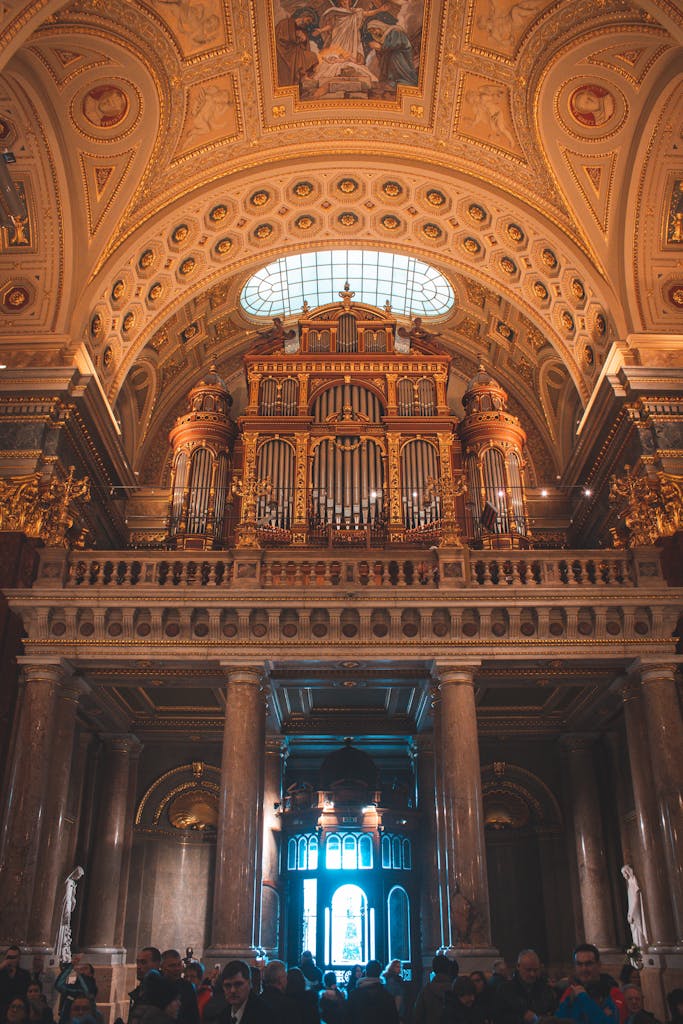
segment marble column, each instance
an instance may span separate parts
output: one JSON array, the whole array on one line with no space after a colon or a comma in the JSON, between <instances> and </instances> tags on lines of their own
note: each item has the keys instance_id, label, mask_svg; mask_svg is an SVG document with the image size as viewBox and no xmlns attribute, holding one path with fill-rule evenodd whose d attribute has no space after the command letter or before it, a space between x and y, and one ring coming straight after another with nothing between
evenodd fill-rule
<instances>
[{"instance_id":1,"label":"marble column","mask_svg":"<svg viewBox=\"0 0 683 1024\"><path fill-rule=\"evenodd\" d=\"M658 810L653 771L653 762L648 741L641 686L637 680L629 678L620 689L623 703L627 742L634 799L636 824L640 848L638 860L649 944L653 946L667 946L673 943L673 923L669 898L667 873L658 818Z\"/></svg>"},{"instance_id":2,"label":"marble column","mask_svg":"<svg viewBox=\"0 0 683 1024\"><path fill-rule=\"evenodd\" d=\"M65 876L61 877L64 850L70 838L69 824L67 818L77 708L80 696L88 688L81 679L72 678L59 683L56 691L51 731L52 740L45 806L45 817L41 831L34 889L28 933L28 944L36 950L47 954L53 950L56 932L55 921L55 909L62 906ZM67 865L66 874L71 874L76 864Z\"/></svg>"},{"instance_id":3,"label":"marble column","mask_svg":"<svg viewBox=\"0 0 683 1024\"><path fill-rule=\"evenodd\" d=\"M651 752L660 829L668 879L668 887L677 946L683 944L683 785L683 723L675 678L676 665L640 661L640 668L649 746Z\"/></svg>"},{"instance_id":4,"label":"marble column","mask_svg":"<svg viewBox=\"0 0 683 1024\"><path fill-rule=\"evenodd\" d=\"M127 887L128 880L124 873L126 851L133 823L130 802L131 775L136 773L141 745L135 736L127 734L105 734L100 737L104 746L102 761L102 782L89 873L86 868L87 900L84 930L84 947L89 956L97 955L116 957L123 953L120 942L119 923L120 892Z\"/></svg>"},{"instance_id":5,"label":"marble column","mask_svg":"<svg viewBox=\"0 0 683 1024\"><path fill-rule=\"evenodd\" d=\"M439 666L441 697L442 762L446 832L448 885L451 929L451 945L458 949L491 951L490 917L485 845L483 804L474 687L474 665L468 664L457 666Z\"/></svg>"},{"instance_id":6,"label":"marble column","mask_svg":"<svg viewBox=\"0 0 683 1024\"><path fill-rule=\"evenodd\" d=\"M433 737L421 735L415 738L415 754L418 798L417 807L421 815L420 842L422 897L420 908L422 955L427 966L435 951L445 944L441 921L441 913L439 865L439 854L437 836L435 781L435 763Z\"/></svg>"},{"instance_id":7,"label":"marble column","mask_svg":"<svg viewBox=\"0 0 683 1024\"><path fill-rule=\"evenodd\" d=\"M41 843L41 835L48 811L47 802L51 764L53 723L58 690L64 676L63 663L23 659L23 678L12 746L12 756L5 781L6 799L0 842L0 931L5 942L26 942L30 911Z\"/></svg>"},{"instance_id":8,"label":"marble column","mask_svg":"<svg viewBox=\"0 0 683 1024\"><path fill-rule=\"evenodd\" d=\"M280 875L279 866L280 848L279 841L281 826L280 812L282 805L282 780L284 749L284 742L281 736L270 735L266 738L264 776L263 826L261 928L260 945L265 948L271 958L277 957L279 945L280 893Z\"/></svg>"},{"instance_id":9,"label":"marble column","mask_svg":"<svg viewBox=\"0 0 683 1024\"><path fill-rule=\"evenodd\" d=\"M263 840L258 826L261 819L263 746L254 741L262 736L264 705L260 684L260 670L254 667L239 668L228 667L217 837L211 948L205 952L205 957L226 959L255 957L255 888L257 881L258 847Z\"/></svg>"},{"instance_id":10,"label":"marble column","mask_svg":"<svg viewBox=\"0 0 683 1024\"><path fill-rule=\"evenodd\" d=\"M602 950L615 948L615 937L606 854L593 752L595 737L591 735L571 735L562 738L567 754L573 816L576 855L583 922L583 940L594 944Z\"/></svg>"}]
</instances>

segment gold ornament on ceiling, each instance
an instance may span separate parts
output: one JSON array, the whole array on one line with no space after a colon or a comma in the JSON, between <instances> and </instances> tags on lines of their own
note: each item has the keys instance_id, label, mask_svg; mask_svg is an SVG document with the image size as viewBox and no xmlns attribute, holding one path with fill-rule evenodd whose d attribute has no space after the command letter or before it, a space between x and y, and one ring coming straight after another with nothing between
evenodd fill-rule
<instances>
[{"instance_id":1,"label":"gold ornament on ceiling","mask_svg":"<svg viewBox=\"0 0 683 1024\"><path fill-rule=\"evenodd\" d=\"M312 183L307 181L299 181L293 187L293 191L296 196L300 198L305 198L311 195L314 189Z\"/></svg>"},{"instance_id":2,"label":"gold ornament on ceiling","mask_svg":"<svg viewBox=\"0 0 683 1024\"><path fill-rule=\"evenodd\" d=\"M148 293L148 299L151 301L155 301L157 300L162 296L163 288L160 282L156 282L150 289Z\"/></svg>"},{"instance_id":3,"label":"gold ornament on ceiling","mask_svg":"<svg viewBox=\"0 0 683 1024\"><path fill-rule=\"evenodd\" d=\"M140 270L146 270L150 268L154 261L154 252L150 249L146 249L141 255L138 261L138 266Z\"/></svg>"},{"instance_id":4,"label":"gold ornament on ceiling","mask_svg":"<svg viewBox=\"0 0 683 1024\"><path fill-rule=\"evenodd\" d=\"M302 215L295 220L295 226L299 229L304 230L308 230L313 226L314 222L314 218L309 215Z\"/></svg>"},{"instance_id":5,"label":"gold ornament on ceiling","mask_svg":"<svg viewBox=\"0 0 683 1024\"><path fill-rule=\"evenodd\" d=\"M441 237L443 232L441 228L437 225L433 223L427 223L422 227L423 232L428 238L433 239L437 239Z\"/></svg>"},{"instance_id":6,"label":"gold ornament on ceiling","mask_svg":"<svg viewBox=\"0 0 683 1024\"><path fill-rule=\"evenodd\" d=\"M228 211L226 206L222 204L218 204L212 208L209 214L209 218L212 222L217 223L221 222L227 217Z\"/></svg>"},{"instance_id":7,"label":"gold ornament on ceiling","mask_svg":"<svg viewBox=\"0 0 683 1024\"><path fill-rule=\"evenodd\" d=\"M525 235L521 227L514 223L510 223L507 227L507 235L514 243L522 243L525 239Z\"/></svg>"},{"instance_id":8,"label":"gold ornament on ceiling","mask_svg":"<svg viewBox=\"0 0 683 1024\"><path fill-rule=\"evenodd\" d=\"M574 319L570 312L566 310L561 313L561 323L564 329L569 332L574 331L575 327Z\"/></svg>"},{"instance_id":9,"label":"gold ornament on ceiling","mask_svg":"<svg viewBox=\"0 0 683 1024\"><path fill-rule=\"evenodd\" d=\"M602 313L598 313L595 317L595 330L598 335L603 336L606 331L606 321L605 317Z\"/></svg>"},{"instance_id":10,"label":"gold ornament on ceiling","mask_svg":"<svg viewBox=\"0 0 683 1024\"><path fill-rule=\"evenodd\" d=\"M169 823L176 829L189 829L199 831L215 831L218 823L218 802L216 794L200 787L181 793L171 801L168 810Z\"/></svg>"},{"instance_id":11,"label":"gold ornament on ceiling","mask_svg":"<svg viewBox=\"0 0 683 1024\"><path fill-rule=\"evenodd\" d=\"M383 227L388 230L396 230L400 226L400 222L399 218L393 215L386 215L381 218L381 222Z\"/></svg>"},{"instance_id":12,"label":"gold ornament on ceiling","mask_svg":"<svg viewBox=\"0 0 683 1024\"><path fill-rule=\"evenodd\" d=\"M667 292L667 297L672 306L678 309L683 308L683 282L677 282L670 286Z\"/></svg>"},{"instance_id":13,"label":"gold ornament on ceiling","mask_svg":"<svg viewBox=\"0 0 683 1024\"><path fill-rule=\"evenodd\" d=\"M471 237L467 237L463 240L462 245L466 252L473 255L477 254L481 251L481 247L478 241Z\"/></svg>"},{"instance_id":14,"label":"gold ornament on ceiling","mask_svg":"<svg viewBox=\"0 0 683 1024\"><path fill-rule=\"evenodd\" d=\"M535 294L540 300L544 301L548 299L548 291L545 285L542 281L538 280L534 282L533 289Z\"/></svg>"},{"instance_id":15,"label":"gold ornament on ceiling","mask_svg":"<svg viewBox=\"0 0 683 1024\"><path fill-rule=\"evenodd\" d=\"M264 223L257 226L254 231L254 235L259 239L266 239L273 233L273 226L267 223Z\"/></svg>"},{"instance_id":16,"label":"gold ornament on ceiling","mask_svg":"<svg viewBox=\"0 0 683 1024\"><path fill-rule=\"evenodd\" d=\"M125 293L125 284L122 279L118 279L112 287L111 294L111 299L114 303L120 301L123 297Z\"/></svg>"},{"instance_id":17,"label":"gold ornament on ceiling","mask_svg":"<svg viewBox=\"0 0 683 1024\"><path fill-rule=\"evenodd\" d=\"M103 354L102 362L105 369L108 369L111 365L113 361L113 351L111 346L107 346Z\"/></svg>"},{"instance_id":18,"label":"gold ornament on ceiling","mask_svg":"<svg viewBox=\"0 0 683 1024\"><path fill-rule=\"evenodd\" d=\"M558 261L554 252L550 248L545 248L542 252L541 257L545 266L552 270L556 269L558 265Z\"/></svg>"},{"instance_id":19,"label":"gold ornament on ceiling","mask_svg":"<svg viewBox=\"0 0 683 1024\"><path fill-rule=\"evenodd\" d=\"M267 204L267 203L270 198L270 194L265 190L258 190L252 194L249 201L254 207L261 207Z\"/></svg>"},{"instance_id":20,"label":"gold ornament on ceiling","mask_svg":"<svg viewBox=\"0 0 683 1024\"><path fill-rule=\"evenodd\" d=\"M426 198L428 203L433 206L438 207L445 205L446 199L445 195L440 191L436 189L429 189L426 194Z\"/></svg>"},{"instance_id":21,"label":"gold ornament on ceiling","mask_svg":"<svg viewBox=\"0 0 683 1024\"><path fill-rule=\"evenodd\" d=\"M179 271L182 276L187 276L193 272L196 268L196 260L192 257L188 257L180 264Z\"/></svg>"},{"instance_id":22,"label":"gold ornament on ceiling","mask_svg":"<svg viewBox=\"0 0 683 1024\"><path fill-rule=\"evenodd\" d=\"M103 331L103 321L101 316L99 313L95 313L90 322L90 334L92 339L95 340L99 338Z\"/></svg>"},{"instance_id":23,"label":"gold ornament on ceiling","mask_svg":"<svg viewBox=\"0 0 683 1024\"><path fill-rule=\"evenodd\" d=\"M340 214L337 219L340 224L347 227L355 226L358 222L358 216L352 212L348 211Z\"/></svg>"},{"instance_id":24,"label":"gold ornament on ceiling","mask_svg":"<svg viewBox=\"0 0 683 1024\"><path fill-rule=\"evenodd\" d=\"M126 333L130 331L133 327L135 323L135 315L131 310L124 315L122 322L122 331Z\"/></svg>"},{"instance_id":25,"label":"gold ornament on ceiling","mask_svg":"<svg viewBox=\"0 0 683 1024\"><path fill-rule=\"evenodd\" d=\"M503 256L500 261L501 268L506 274L511 275L515 274L517 271L517 266L515 262L508 256Z\"/></svg>"},{"instance_id":26,"label":"gold ornament on ceiling","mask_svg":"<svg viewBox=\"0 0 683 1024\"><path fill-rule=\"evenodd\" d=\"M354 179L348 178L342 178L337 185L338 189L343 193L349 195L355 193L359 188L358 184Z\"/></svg>"},{"instance_id":27,"label":"gold ornament on ceiling","mask_svg":"<svg viewBox=\"0 0 683 1024\"><path fill-rule=\"evenodd\" d=\"M11 313L22 311L30 302L30 295L27 289L19 285L11 285L5 289L2 295L2 305L6 311Z\"/></svg>"},{"instance_id":28,"label":"gold ornament on ceiling","mask_svg":"<svg viewBox=\"0 0 683 1024\"><path fill-rule=\"evenodd\" d=\"M386 181L382 187L382 190L386 196L392 198L400 196L402 194L403 190L402 186L397 181Z\"/></svg>"},{"instance_id":29,"label":"gold ornament on ceiling","mask_svg":"<svg viewBox=\"0 0 683 1024\"><path fill-rule=\"evenodd\" d=\"M219 255L224 255L228 253L232 247L233 244L231 238L226 237L219 240L214 247L214 251Z\"/></svg>"},{"instance_id":30,"label":"gold ornament on ceiling","mask_svg":"<svg viewBox=\"0 0 683 1024\"><path fill-rule=\"evenodd\" d=\"M173 242L180 245L182 242L186 241L189 235L189 229L188 225L183 223L183 224L178 225L173 229L171 237Z\"/></svg>"},{"instance_id":31,"label":"gold ornament on ceiling","mask_svg":"<svg viewBox=\"0 0 683 1024\"><path fill-rule=\"evenodd\" d=\"M472 203L468 208L468 214L475 222L483 222L487 217L487 212L481 205Z\"/></svg>"},{"instance_id":32,"label":"gold ornament on ceiling","mask_svg":"<svg viewBox=\"0 0 683 1024\"><path fill-rule=\"evenodd\" d=\"M571 290L574 297L581 302L585 299L586 295L585 288L582 282L577 277L571 280Z\"/></svg>"}]
</instances>

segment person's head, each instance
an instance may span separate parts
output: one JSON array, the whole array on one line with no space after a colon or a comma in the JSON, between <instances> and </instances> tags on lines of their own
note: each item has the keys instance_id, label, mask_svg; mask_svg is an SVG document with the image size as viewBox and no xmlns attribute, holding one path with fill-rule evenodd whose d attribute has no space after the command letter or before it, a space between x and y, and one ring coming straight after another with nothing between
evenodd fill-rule
<instances>
[{"instance_id":1,"label":"person's head","mask_svg":"<svg viewBox=\"0 0 683 1024\"><path fill-rule=\"evenodd\" d=\"M24 998L20 996L15 996L9 1004L6 1013L6 1019L9 1024L21 1024L27 1019L29 1012L29 1008L28 1001Z\"/></svg>"},{"instance_id":2,"label":"person's head","mask_svg":"<svg viewBox=\"0 0 683 1024\"><path fill-rule=\"evenodd\" d=\"M153 972L148 974L143 983L143 1000L145 1004L153 1006L161 1010L172 1019L177 1019L180 1009L180 988L177 980L163 974Z\"/></svg>"},{"instance_id":3,"label":"person's head","mask_svg":"<svg viewBox=\"0 0 683 1024\"><path fill-rule=\"evenodd\" d=\"M286 990L288 994L298 996L302 994L306 991L306 982L305 977L302 971L299 967L292 967L287 972Z\"/></svg>"},{"instance_id":4,"label":"person's head","mask_svg":"<svg viewBox=\"0 0 683 1024\"><path fill-rule=\"evenodd\" d=\"M679 1017L683 1016L683 988L677 988L669 992L666 997L670 1012L672 1018L677 1016Z\"/></svg>"},{"instance_id":5,"label":"person's head","mask_svg":"<svg viewBox=\"0 0 683 1024\"><path fill-rule=\"evenodd\" d=\"M352 969L352 976L358 981L363 975L363 969L361 965L357 964Z\"/></svg>"},{"instance_id":6,"label":"person's head","mask_svg":"<svg viewBox=\"0 0 683 1024\"><path fill-rule=\"evenodd\" d=\"M245 961L239 960L234 960L227 963L221 974L221 987L228 1006L238 1009L247 1001L251 987L251 969Z\"/></svg>"},{"instance_id":7,"label":"person's head","mask_svg":"<svg viewBox=\"0 0 683 1024\"><path fill-rule=\"evenodd\" d=\"M379 961L375 960L370 960L367 964L365 970L365 976L369 978L380 978L382 970L382 967Z\"/></svg>"},{"instance_id":8,"label":"person's head","mask_svg":"<svg viewBox=\"0 0 683 1024\"><path fill-rule=\"evenodd\" d=\"M530 985L537 981L540 975L541 969L540 959L535 951L530 949L527 949L520 952L517 961L517 972L521 981L525 984Z\"/></svg>"},{"instance_id":9,"label":"person's head","mask_svg":"<svg viewBox=\"0 0 683 1024\"><path fill-rule=\"evenodd\" d=\"M92 1004L90 999L84 995L80 995L75 997L69 1008L69 1021L78 1021L92 1015Z\"/></svg>"},{"instance_id":10,"label":"person's head","mask_svg":"<svg viewBox=\"0 0 683 1024\"><path fill-rule=\"evenodd\" d=\"M475 986L469 977L462 976L455 979L452 986L452 990L456 997L463 1005L472 1006L476 996L476 991Z\"/></svg>"},{"instance_id":11,"label":"person's head","mask_svg":"<svg viewBox=\"0 0 683 1024\"><path fill-rule=\"evenodd\" d=\"M177 981L181 978L184 966L179 951L175 949L167 949L161 955L161 973L166 977L173 981Z\"/></svg>"},{"instance_id":12,"label":"person's head","mask_svg":"<svg viewBox=\"0 0 683 1024\"><path fill-rule=\"evenodd\" d=\"M287 970L284 962L277 960L270 960L263 969L262 976L263 987L269 987L276 988L283 992L287 990Z\"/></svg>"},{"instance_id":13,"label":"person's head","mask_svg":"<svg viewBox=\"0 0 683 1024\"><path fill-rule=\"evenodd\" d=\"M324 984L327 989L337 988L337 980L336 975L334 971L326 971L323 977Z\"/></svg>"},{"instance_id":14,"label":"person's head","mask_svg":"<svg viewBox=\"0 0 683 1024\"><path fill-rule=\"evenodd\" d=\"M640 1012L643 1008L643 999L641 989L633 985L627 985L623 991L624 1003L629 1017Z\"/></svg>"},{"instance_id":15,"label":"person's head","mask_svg":"<svg viewBox=\"0 0 683 1024\"><path fill-rule=\"evenodd\" d=\"M575 975L580 984L585 985L599 980L600 976L600 953L596 946L588 943L584 943L575 947L573 954L573 959Z\"/></svg>"},{"instance_id":16,"label":"person's head","mask_svg":"<svg viewBox=\"0 0 683 1024\"><path fill-rule=\"evenodd\" d=\"M302 953L301 960L302 963L314 963L314 959L313 955L311 951L306 950Z\"/></svg>"},{"instance_id":17,"label":"person's head","mask_svg":"<svg viewBox=\"0 0 683 1024\"><path fill-rule=\"evenodd\" d=\"M506 961L503 959L498 959L493 962L492 969L492 973L495 974L508 978L508 967Z\"/></svg>"},{"instance_id":18,"label":"person's head","mask_svg":"<svg viewBox=\"0 0 683 1024\"><path fill-rule=\"evenodd\" d=\"M401 975L402 966L401 965L401 960L395 959L388 963L384 973L386 977L393 976L397 977Z\"/></svg>"},{"instance_id":19,"label":"person's head","mask_svg":"<svg viewBox=\"0 0 683 1024\"><path fill-rule=\"evenodd\" d=\"M475 987L476 994L479 995L486 989L486 978L482 971L474 971L470 973L470 979Z\"/></svg>"},{"instance_id":20,"label":"person's head","mask_svg":"<svg viewBox=\"0 0 683 1024\"><path fill-rule=\"evenodd\" d=\"M627 985L635 985L636 987L640 987L640 972L631 963L625 963L622 968L619 975L619 982L622 989Z\"/></svg>"},{"instance_id":21,"label":"person's head","mask_svg":"<svg viewBox=\"0 0 683 1024\"><path fill-rule=\"evenodd\" d=\"M437 974L452 976L452 963L449 958L442 954L438 954L433 957L432 964L432 973Z\"/></svg>"},{"instance_id":22,"label":"person's head","mask_svg":"<svg viewBox=\"0 0 683 1024\"><path fill-rule=\"evenodd\" d=\"M158 948L149 946L150 947L143 947L138 953L136 957L136 974L139 981L142 981L151 970L159 970L161 965L161 954Z\"/></svg>"},{"instance_id":23,"label":"person's head","mask_svg":"<svg viewBox=\"0 0 683 1024\"><path fill-rule=\"evenodd\" d=\"M26 997L30 1002L42 1000L42 987L38 981L32 981L27 988Z\"/></svg>"},{"instance_id":24,"label":"person's head","mask_svg":"<svg viewBox=\"0 0 683 1024\"><path fill-rule=\"evenodd\" d=\"M196 987L199 987L202 981L204 973L204 966L198 961L191 961L189 964L185 965L184 972L184 978Z\"/></svg>"},{"instance_id":25,"label":"person's head","mask_svg":"<svg viewBox=\"0 0 683 1024\"><path fill-rule=\"evenodd\" d=\"M8 947L3 959L7 962L7 968L13 974L19 966L21 953L20 948L16 944Z\"/></svg>"},{"instance_id":26,"label":"person's head","mask_svg":"<svg viewBox=\"0 0 683 1024\"><path fill-rule=\"evenodd\" d=\"M78 973L88 977L94 978L95 974L94 965L91 963L81 963L78 969Z\"/></svg>"}]
</instances>

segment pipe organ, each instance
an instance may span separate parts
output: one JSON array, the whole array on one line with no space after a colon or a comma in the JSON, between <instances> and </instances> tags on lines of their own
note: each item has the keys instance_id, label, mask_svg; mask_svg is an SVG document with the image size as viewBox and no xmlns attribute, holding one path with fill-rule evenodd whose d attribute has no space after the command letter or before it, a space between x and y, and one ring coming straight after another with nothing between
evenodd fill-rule
<instances>
[{"instance_id":1,"label":"pipe organ","mask_svg":"<svg viewBox=\"0 0 683 1024\"><path fill-rule=\"evenodd\" d=\"M421 351L417 337L408 352L395 350L396 324L389 311L354 303L347 285L340 302L304 313L297 326L298 346L286 345L282 325L273 330L268 351L260 350L244 357L250 402L239 422L244 436L254 440L244 450L242 487L256 496L251 505L243 499L236 541L241 545L341 545L416 542L434 543L443 533L448 541L456 534L454 498L444 500L443 493L454 485L453 444L457 422L447 409L446 394L450 357Z\"/></svg>"},{"instance_id":2,"label":"pipe organ","mask_svg":"<svg viewBox=\"0 0 683 1024\"><path fill-rule=\"evenodd\" d=\"M389 310L354 303L347 284L339 303L305 311L295 330L286 331L279 318L256 349L244 357L249 399L238 429L229 416L231 397L214 369L190 393L188 414L179 418L170 436L174 448L169 516L169 544L179 547L328 546L354 545L376 547L388 544L462 545L463 523L468 540L479 546L528 546L530 539L523 474L525 433L516 418L507 412L507 393L482 367L467 386L463 400L466 416L459 424L445 402L451 357L435 350L424 330L402 328L396 345L397 325Z\"/></svg>"}]
</instances>

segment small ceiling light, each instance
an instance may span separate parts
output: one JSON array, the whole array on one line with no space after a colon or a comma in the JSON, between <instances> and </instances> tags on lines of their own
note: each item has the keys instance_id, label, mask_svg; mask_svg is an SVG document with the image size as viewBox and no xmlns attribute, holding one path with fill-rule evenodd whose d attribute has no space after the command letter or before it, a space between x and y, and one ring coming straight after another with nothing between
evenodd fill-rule
<instances>
[{"instance_id":1,"label":"small ceiling light","mask_svg":"<svg viewBox=\"0 0 683 1024\"><path fill-rule=\"evenodd\" d=\"M588 488L584 488L583 495L586 497L591 497L592 495L592 490Z\"/></svg>"},{"instance_id":2,"label":"small ceiling light","mask_svg":"<svg viewBox=\"0 0 683 1024\"><path fill-rule=\"evenodd\" d=\"M541 492L541 497L545 498L548 497L548 493L547 489L542 489Z\"/></svg>"}]
</instances>

